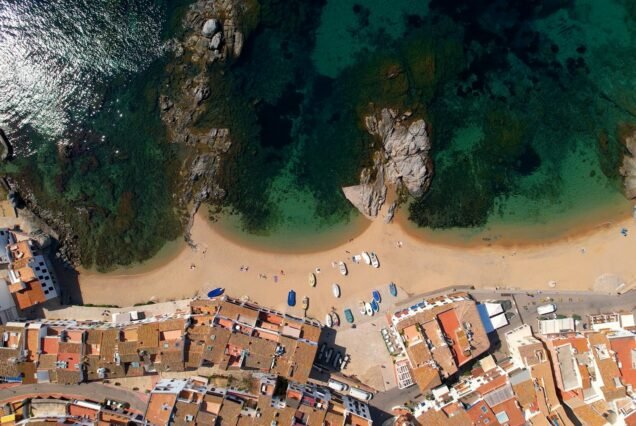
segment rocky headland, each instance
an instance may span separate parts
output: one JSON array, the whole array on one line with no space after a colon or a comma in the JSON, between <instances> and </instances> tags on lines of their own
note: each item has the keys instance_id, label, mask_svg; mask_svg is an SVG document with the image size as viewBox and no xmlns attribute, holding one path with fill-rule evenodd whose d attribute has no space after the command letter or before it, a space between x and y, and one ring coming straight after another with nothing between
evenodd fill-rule
<instances>
[{"instance_id":1,"label":"rocky headland","mask_svg":"<svg viewBox=\"0 0 636 426\"><path fill-rule=\"evenodd\" d=\"M371 219L375 219L386 201L389 188L393 188L397 194L404 190L414 197L420 196L428 190L433 174L433 165L430 155L431 143L426 130L426 125L423 119L413 117L410 111L400 113L393 109L385 108L378 112L365 117L365 125L368 132L379 140L379 148L373 154L373 165L362 170L360 174L360 184L343 188L344 195L362 214ZM392 203L385 217L386 223L392 219L397 204Z\"/></svg>"},{"instance_id":2,"label":"rocky headland","mask_svg":"<svg viewBox=\"0 0 636 426\"><path fill-rule=\"evenodd\" d=\"M186 153L180 168L179 192L175 194L177 205L180 209L187 238L194 214L203 202L221 202L227 192L218 185L216 178L223 156L227 154L232 144L231 129L200 125L200 118L209 112L210 104L215 101L216 90L214 76L224 72L224 67L240 56L246 35L253 27L247 24L250 20L245 15L257 15L257 3L249 1L225 0L201 0L191 5L183 21L184 29L183 37L179 40L171 40L169 46L175 56L168 69L169 76L163 92L158 99L161 117L166 126L170 142L181 145Z\"/></svg>"},{"instance_id":3,"label":"rocky headland","mask_svg":"<svg viewBox=\"0 0 636 426\"><path fill-rule=\"evenodd\" d=\"M623 142L625 146L626 152L624 156L620 170L620 172L623 177L623 182L625 194L629 199L636 199L636 130L624 138Z\"/></svg>"}]
</instances>

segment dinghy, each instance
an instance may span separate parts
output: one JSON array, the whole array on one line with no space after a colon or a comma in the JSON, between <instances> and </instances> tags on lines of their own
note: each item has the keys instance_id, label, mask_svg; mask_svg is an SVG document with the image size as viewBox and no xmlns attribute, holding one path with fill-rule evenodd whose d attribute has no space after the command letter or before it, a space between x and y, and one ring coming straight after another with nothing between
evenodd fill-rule
<instances>
[{"instance_id":1,"label":"dinghy","mask_svg":"<svg viewBox=\"0 0 636 426\"><path fill-rule=\"evenodd\" d=\"M379 307L378 303L374 300L371 303L371 307L374 313L379 311Z\"/></svg>"},{"instance_id":2,"label":"dinghy","mask_svg":"<svg viewBox=\"0 0 636 426\"><path fill-rule=\"evenodd\" d=\"M327 326L328 327L332 327L333 323L331 315L328 312L325 317L325 323Z\"/></svg>"},{"instance_id":3,"label":"dinghy","mask_svg":"<svg viewBox=\"0 0 636 426\"><path fill-rule=\"evenodd\" d=\"M303 310L307 311L309 304L309 299L306 295L303 299L302 304Z\"/></svg>"},{"instance_id":4,"label":"dinghy","mask_svg":"<svg viewBox=\"0 0 636 426\"><path fill-rule=\"evenodd\" d=\"M288 294L288 300L287 302L290 307L291 307L295 306L296 302L296 294L294 290L290 290Z\"/></svg>"},{"instance_id":5,"label":"dinghy","mask_svg":"<svg viewBox=\"0 0 636 426\"><path fill-rule=\"evenodd\" d=\"M359 304L359 312L363 315L367 314L366 313L365 303L364 301L360 301Z\"/></svg>"},{"instance_id":6,"label":"dinghy","mask_svg":"<svg viewBox=\"0 0 636 426\"><path fill-rule=\"evenodd\" d=\"M366 302L368 303L365 303L365 307L366 315L373 316L373 312L374 313L370 303Z\"/></svg>"},{"instance_id":7,"label":"dinghy","mask_svg":"<svg viewBox=\"0 0 636 426\"><path fill-rule=\"evenodd\" d=\"M346 320L350 323L352 323L354 322L354 318L351 310L347 308L347 309L344 310Z\"/></svg>"},{"instance_id":8,"label":"dinghy","mask_svg":"<svg viewBox=\"0 0 636 426\"><path fill-rule=\"evenodd\" d=\"M340 261L338 264L338 266L340 273L344 276L346 276L348 272L346 265L344 262Z\"/></svg>"},{"instance_id":9,"label":"dinghy","mask_svg":"<svg viewBox=\"0 0 636 426\"><path fill-rule=\"evenodd\" d=\"M309 273L308 279L310 287L315 287L316 285L316 277L314 273Z\"/></svg>"},{"instance_id":10,"label":"dinghy","mask_svg":"<svg viewBox=\"0 0 636 426\"><path fill-rule=\"evenodd\" d=\"M389 285L390 294L394 297L398 296L397 295L397 288L395 283L391 282Z\"/></svg>"},{"instance_id":11,"label":"dinghy","mask_svg":"<svg viewBox=\"0 0 636 426\"><path fill-rule=\"evenodd\" d=\"M367 265L371 265L371 259L368 253L366 252L362 252L361 255L364 261Z\"/></svg>"},{"instance_id":12,"label":"dinghy","mask_svg":"<svg viewBox=\"0 0 636 426\"><path fill-rule=\"evenodd\" d=\"M338 315L336 312L332 312L331 315L333 321L333 325L335 326L339 326L340 324L340 320Z\"/></svg>"},{"instance_id":13,"label":"dinghy","mask_svg":"<svg viewBox=\"0 0 636 426\"><path fill-rule=\"evenodd\" d=\"M370 255L371 265L375 268L379 268L379 261L377 255L373 252L371 252Z\"/></svg>"},{"instance_id":14,"label":"dinghy","mask_svg":"<svg viewBox=\"0 0 636 426\"><path fill-rule=\"evenodd\" d=\"M339 285L337 283L333 283L332 285L332 289L333 295L337 298L339 298L341 293Z\"/></svg>"},{"instance_id":15,"label":"dinghy","mask_svg":"<svg viewBox=\"0 0 636 426\"><path fill-rule=\"evenodd\" d=\"M375 289L372 293L373 297L373 300L378 303L382 302L381 301L381 297L380 293L376 290Z\"/></svg>"},{"instance_id":16,"label":"dinghy","mask_svg":"<svg viewBox=\"0 0 636 426\"><path fill-rule=\"evenodd\" d=\"M224 292L224 288L216 288L208 292L207 297L210 298L214 298L219 296L223 294Z\"/></svg>"}]
</instances>

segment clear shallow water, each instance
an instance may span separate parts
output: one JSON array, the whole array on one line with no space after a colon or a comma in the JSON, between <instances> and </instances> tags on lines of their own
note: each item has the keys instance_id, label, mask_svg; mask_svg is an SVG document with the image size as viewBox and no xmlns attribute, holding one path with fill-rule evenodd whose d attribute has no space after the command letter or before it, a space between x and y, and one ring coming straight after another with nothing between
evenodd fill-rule
<instances>
[{"instance_id":1,"label":"clear shallow water","mask_svg":"<svg viewBox=\"0 0 636 426\"><path fill-rule=\"evenodd\" d=\"M634 122L636 112L634 46L635 13L629 2L600 2L585 0L534 6L525 2L423 1L374 2L327 1L315 22L315 37L304 35L311 46L308 63L303 52L290 52L286 68L302 67L303 80L288 79L286 91L300 92L298 112L289 116L293 123L280 146L266 142L266 167L271 173L262 192L271 213L259 212L260 226L270 233L298 232L337 220L350 208L339 192L339 186L354 183L372 144L361 126L361 117L369 113L368 102L411 109L426 118L433 138L436 173L430 193L410 204L409 217L421 226L454 229L457 235L477 235L485 229L533 228L532 233L546 238L579 224L585 226L621 211L629 212L630 204L623 198L617 171L622 148L617 138L622 125ZM261 47L264 38L289 45L292 35L279 32L275 38L261 33L254 42ZM275 76L261 59L251 75L257 80L265 72L268 84ZM406 76L390 82L382 77L390 66L397 66ZM290 99L268 91L268 103ZM243 216L253 217L253 212L243 208ZM242 72L250 73L249 64L243 63Z\"/></svg>"},{"instance_id":2,"label":"clear shallow water","mask_svg":"<svg viewBox=\"0 0 636 426\"><path fill-rule=\"evenodd\" d=\"M201 117L199 126L229 126L235 141L234 157L224 163L223 185L229 190L227 206L239 215L223 221L233 235L275 246L278 238L317 241L304 237L316 233L327 235L357 222L355 213L342 195L339 187L357 182L359 169L369 162L374 142L362 127L362 117L370 112L370 104L408 109L427 120L433 141L436 173L430 193L408 205L408 215L419 225L436 228L545 225L586 223L585 211L595 216L628 206L622 196L617 171L622 147L617 139L623 125L636 123L636 9L629 1L563 1L537 5L522 1L364 1L338 0L277 2L262 0L259 28L247 41L240 60L221 71L220 66L210 68L210 78L219 95L210 100L209 115ZM180 21L188 1L0 1L0 120L16 145L19 159L3 169L31 185L42 203L72 219L87 263L126 263L155 254L163 242L179 234L171 202L180 149L167 143L156 102L170 55L163 54L166 40L181 33ZM396 79L386 79L388 70L401 70Z\"/></svg>"}]
</instances>

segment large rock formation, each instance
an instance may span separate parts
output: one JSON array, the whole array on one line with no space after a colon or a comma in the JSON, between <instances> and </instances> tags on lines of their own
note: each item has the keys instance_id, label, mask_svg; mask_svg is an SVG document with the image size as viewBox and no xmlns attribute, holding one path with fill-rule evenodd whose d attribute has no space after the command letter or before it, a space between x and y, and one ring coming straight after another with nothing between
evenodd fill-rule
<instances>
[{"instance_id":1,"label":"large rock formation","mask_svg":"<svg viewBox=\"0 0 636 426\"><path fill-rule=\"evenodd\" d=\"M626 137L624 141L628 153L624 155L622 165L620 169L620 173L624 178L624 188L626 196L630 199L636 198L636 132L632 132L631 136Z\"/></svg>"},{"instance_id":2,"label":"large rock formation","mask_svg":"<svg viewBox=\"0 0 636 426\"><path fill-rule=\"evenodd\" d=\"M424 119L411 119L411 113L398 114L395 110L385 108L378 114L371 115L365 118L365 124L369 133L379 138L381 142L380 149L374 153L374 165L370 168L363 169L361 173L360 184L343 188L344 195L361 213L370 218L376 218L387 197L387 186L391 185L398 190L403 185L412 196L420 196L429 188L433 171L432 162L429 156L431 145L426 129ZM391 218L394 209L390 209Z\"/></svg>"},{"instance_id":3,"label":"large rock formation","mask_svg":"<svg viewBox=\"0 0 636 426\"><path fill-rule=\"evenodd\" d=\"M170 77L165 86L164 92L158 99L162 119L166 126L171 142L185 146L187 151L181 169L177 201L183 212L183 218L187 237L194 213L204 201L220 202L227 192L217 185L217 175L224 155L228 153L232 144L229 129L212 127L205 128L198 123L198 119L208 112L211 104L218 99L214 96L224 64L228 64L240 55L245 37L241 25L246 14L255 14L255 2L240 0L200 0L191 5L184 19L185 34L182 40L172 40L168 45L175 57L168 71Z\"/></svg>"}]
</instances>

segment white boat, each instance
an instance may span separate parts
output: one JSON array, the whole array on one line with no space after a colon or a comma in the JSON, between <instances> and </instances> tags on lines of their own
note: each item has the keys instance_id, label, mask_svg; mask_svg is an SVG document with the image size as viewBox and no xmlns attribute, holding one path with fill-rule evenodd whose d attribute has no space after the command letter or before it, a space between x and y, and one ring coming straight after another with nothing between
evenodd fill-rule
<instances>
[{"instance_id":1,"label":"white boat","mask_svg":"<svg viewBox=\"0 0 636 426\"><path fill-rule=\"evenodd\" d=\"M370 303L366 302L365 305L365 307L366 315L373 316L374 313Z\"/></svg>"},{"instance_id":2,"label":"white boat","mask_svg":"<svg viewBox=\"0 0 636 426\"><path fill-rule=\"evenodd\" d=\"M340 324L340 320L338 315L336 312L332 312L331 315L333 321L333 325L335 326L339 326Z\"/></svg>"},{"instance_id":3,"label":"white boat","mask_svg":"<svg viewBox=\"0 0 636 426\"><path fill-rule=\"evenodd\" d=\"M346 276L348 272L347 269L346 265L344 262L340 261L338 264L339 269L340 273L344 276Z\"/></svg>"},{"instance_id":4,"label":"white boat","mask_svg":"<svg viewBox=\"0 0 636 426\"><path fill-rule=\"evenodd\" d=\"M328 312L325 317L325 323L327 326L328 327L332 327L333 323L333 321L331 316Z\"/></svg>"},{"instance_id":5,"label":"white boat","mask_svg":"<svg viewBox=\"0 0 636 426\"><path fill-rule=\"evenodd\" d=\"M379 268L379 261L376 254L373 252L371 252L370 255L371 265L375 268Z\"/></svg>"},{"instance_id":6,"label":"white boat","mask_svg":"<svg viewBox=\"0 0 636 426\"><path fill-rule=\"evenodd\" d=\"M365 303L364 301L360 301L359 304L359 312L363 315L367 314L366 313Z\"/></svg>"},{"instance_id":7,"label":"white boat","mask_svg":"<svg viewBox=\"0 0 636 426\"><path fill-rule=\"evenodd\" d=\"M337 283L333 283L332 285L332 289L333 295L337 298L339 298L341 293L339 285Z\"/></svg>"},{"instance_id":8,"label":"white boat","mask_svg":"<svg viewBox=\"0 0 636 426\"><path fill-rule=\"evenodd\" d=\"M316 285L316 277L314 273L309 273L308 280L309 280L309 284L311 287L315 287Z\"/></svg>"},{"instance_id":9,"label":"white boat","mask_svg":"<svg viewBox=\"0 0 636 426\"><path fill-rule=\"evenodd\" d=\"M367 265L371 265L371 259L368 253L366 252L362 252L361 255L364 261Z\"/></svg>"}]
</instances>

